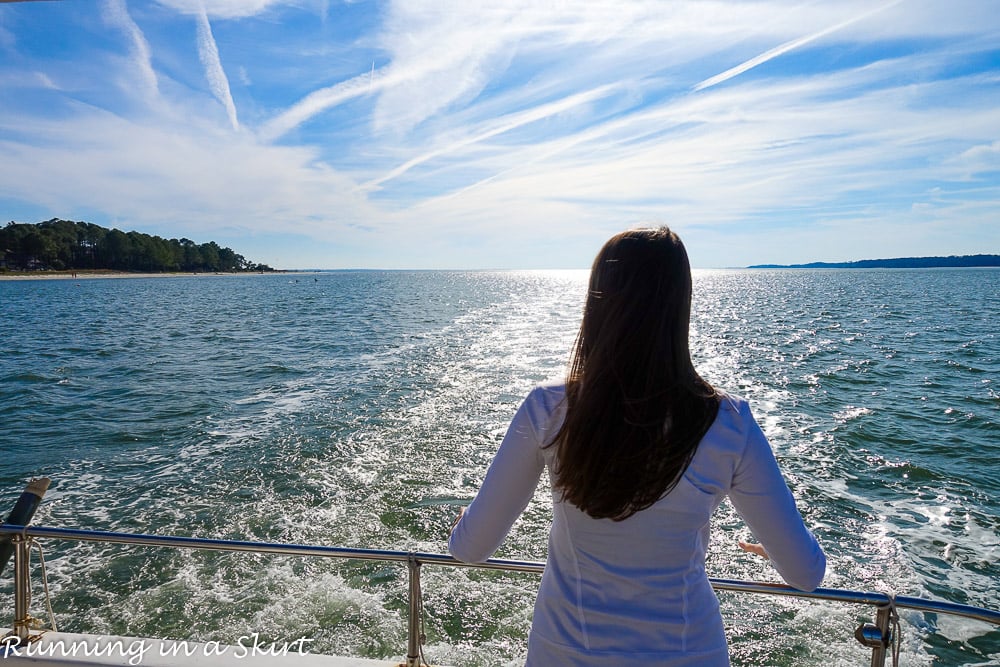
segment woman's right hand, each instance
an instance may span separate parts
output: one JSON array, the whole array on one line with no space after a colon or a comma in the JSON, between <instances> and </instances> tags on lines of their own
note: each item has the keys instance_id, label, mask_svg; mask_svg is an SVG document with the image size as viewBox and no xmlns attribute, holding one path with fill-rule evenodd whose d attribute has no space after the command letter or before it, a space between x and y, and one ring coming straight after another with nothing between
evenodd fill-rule
<instances>
[{"instance_id":1,"label":"woman's right hand","mask_svg":"<svg viewBox=\"0 0 1000 667\"><path fill-rule=\"evenodd\" d=\"M756 543L750 543L739 540L738 544L744 551L758 555L766 560L770 559L763 545Z\"/></svg>"}]
</instances>

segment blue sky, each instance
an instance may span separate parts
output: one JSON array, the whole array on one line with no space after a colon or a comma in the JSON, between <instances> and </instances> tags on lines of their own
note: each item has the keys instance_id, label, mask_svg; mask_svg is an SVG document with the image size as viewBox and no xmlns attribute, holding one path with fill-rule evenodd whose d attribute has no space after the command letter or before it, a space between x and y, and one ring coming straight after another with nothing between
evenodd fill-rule
<instances>
[{"instance_id":1,"label":"blue sky","mask_svg":"<svg viewBox=\"0 0 1000 667\"><path fill-rule=\"evenodd\" d=\"M96 1L0 3L0 219L31 223L55 217L228 246L254 260L282 268L584 268L609 235L637 224L668 224L680 233L697 268L906 256L1000 253L1000 13L994 0L821 1L577 2L550 0L368 2L237 0Z\"/></svg>"}]
</instances>

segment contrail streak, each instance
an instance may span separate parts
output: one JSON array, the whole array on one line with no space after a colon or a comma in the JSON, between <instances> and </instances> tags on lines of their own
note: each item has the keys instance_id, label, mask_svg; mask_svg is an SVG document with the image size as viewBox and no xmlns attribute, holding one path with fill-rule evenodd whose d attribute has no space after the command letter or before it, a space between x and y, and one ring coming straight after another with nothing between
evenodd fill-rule
<instances>
[{"instance_id":1,"label":"contrail streak","mask_svg":"<svg viewBox=\"0 0 1000 667\"><path fill-rule=\"evenodd\" d=\"M213 36L205 7L202 5L197 15L197 37L199 57L205 69L206 77L213 94L219 102L223 104L226 110L231 124L234 130L240 129L235 106L232 97L228 80L222 66L216 42Z\"/></svg>"},{"instance_id":2,"label":"contrail streak","mask_svg":"<svg viewBox=\"0 0 1000 667\"><path fill-rule=\"evenodd\" d=\"M121 29L129 37L134 63L138 68L149 98L154 99L159 94L157 78L151 64L151 51L148 43L139 27L129 14L124 0L106 0L104 16L106 21Z\"/></svg>"},{"instance_id":3,"label":"contrail streak","mask_svg":"<svg viewBox=\"0 0 1000 667\"><path fill-rule=\"evenodd\" d=\"M388 81L388 77L380 74L373 67L372 71L352 78L337 84L312 92L283 113L267 122L261 129L259 135L266 141L273 141L324 110L354 98L362 96L384 87Z\"/></svg>"},{"instance_id":4,"label":"contrail streak","mask_svg":"<svg viewBox=\"0 0 1000 667\"><path fill-rule=\"evenodd\" d=\"M869 17L903 1L901 0L894 0L881 6L840 23L815 33L780 45L719 74L704 80L693 87L693 91L699 91L721 83L788 52Z\"/></svg>"},{"instance_id":5,"label":"contrail streak","mask_svg":"<svg viewBox=\"0 0 1000 667\"><path fill-rule=\"evenodd\" d=\"M415 166L439 156L512 130L522 126L557 114L582 104L585 104L608 94L617 85L609 84L550 103L522 113L511 115L502 124L479 134L420 155L395 168L383 176L363 184L362 189L374 187L399 176Z\"/></svg>"}]
</instances>

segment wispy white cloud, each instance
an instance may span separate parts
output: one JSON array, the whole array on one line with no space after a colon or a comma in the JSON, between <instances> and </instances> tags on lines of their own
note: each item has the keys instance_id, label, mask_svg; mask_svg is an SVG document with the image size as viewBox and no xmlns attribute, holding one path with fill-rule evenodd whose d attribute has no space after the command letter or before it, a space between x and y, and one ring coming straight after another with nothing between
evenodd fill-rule
<instances>
[{"instance_id":1,"label":"wispy white cloud","mask_svg":"<svg viewBox=\"0 0 1000 667\"><path fill-rule=\"evenodd\" d=\"M213 95L225 108L231 125L234 130L239 129L239 123L227 76L220 60L217 44L214 38L206 11L204 9L196 14L198 52L200 60L205 69L205 74Z\"/></svg>"},{"instance_id":2,"label":"wispy white cloud","mask_svg":"<svg viewBox=\"0 0 1000 667\"><path fill-rule=\"evenodd\" d=\"M391 82L382 72L366 72L345 81L314 91L298 102L261 126L258 134L265 141L274 141L310 119L326 110L350 100L377 91Z\"/></svg>"},{"instance_id":3,"label":"wispy white cloud","mask_svg":"<svg viewBox=\"0 0 1000 667\"><path fill-rule=\"evenodd\" d=\"M573 136L538 142L492 160L500 175L481 182L474 192L460 191L440 200L424 200L414 215L459 229L469 220L507 234L562 225L599 224L608 231L641 220L665 220L682 228L691 225L738 226L742 221L768 215L776 225L785 217L801 225L804 218L838 219L894 217L920 196L908 183L946 182L955 177L948 165L936 164L930 156L947 153L949 143L964 144L998 126L990 108L974 105L960 112L969 124L960 130L951 126L953 115L945 116L938 107L900 106L900 96L945 100L976 83L955 81L850 93L876 74L864 68L789 82L719 89L671 101L625 118L617 118ZM495 217L490 212L500 209L513 213L505 218ZM954 201L936 214L954 210ZM657 135L656 125L671 131ZM907 183L900 183L900 173L907 173Z\"/></svg>"},{"instance_id":4,"label":"wispy white cloud","mask_svg":"<svg viewBox=\"0 0 1000 667\"><path fill-rule=\"evenodd\" d=\"M287 0L156 0L161 4L182 13L196 16L205 12L209 17L224 19L237 19L257 16L272 8L285 4L289 4Z\"/></svg>"},{"instance_id":5,"label":"wispy white cloud","mask_svg":"<svg viewBox=\"0 0 1000 667\"><path fill-rule=\"evenodd\" d=\"M954 159L949 161L949 164L953 164L966 171L968 179L978 173L989 172L1000 173L1000 139L991 143L977 145L964 151Z\"/></svg>"},{"instance_id":6,"label":"wispy white cloud","mask_svg":"<svg viewBox=\"0 0 1000 667\"><path fill-rule=\"evenodd\" d=\"M31 77L36 82L41 85L41 87L51 90L58 90L59 88L45 72L34 72Z\"/></svg>"},{"instance_id":7,"label":"wispy white cloud","mask_svg":"<svg viewBox=\"0 0 1000 667\"><path fill-rule=\"evenodd\" d=\"M4 25L2 18L0 18L0 49L10 52L13 52L16 48L17 41L14 33Z\"/></svg>"},{"instance_id":8,"label":"wispy white cloud","mask_svg":"<svg viewBox=\"0 0 1000 667\"><path fill-rule=\"evenodd\" d=\"M615 85L607 85L530 109L526 111L499 118L490 128L459 140L426 152L411 159L380 177L364 184L364 189L378 186L405 173L414 167L433 159L476 144L496 136L566 111L583 104L591 102L604 96L614 89Z\"/></svg>"},{"instance_id":9,"label":"wispy white cloud","mask_svg":"<svg viewBox=\"0 0 1000 667\"><path fill-rule=\"evenodd\" d=\"M434 2L392 3L380 36L381 45L390 55L392 68L399 71L398 82L381 93L373 115L374 130L396 136L403 134L437 113L454 105L474 99L494 76L503 72L516 49L525 24L519 12L529 10L525 2L488 2L478 5L460 2Z\"/></svg>"},{"instance_id":10,"label":"wispy white cloud","mask_svg":"<svg viewBox=\"0 0 1000 667\"><path fill-rule=\"evenodd\" d=\"M800 38L789 41L741 63L719 74L704 80L695 85L693 89L697 91L719 84L784 54L813 42L872 16L902 2L902 0L894 0L829 27Z\"/></svg>"},{"instance_id":11,"label":"wispy white cloud","mask_svg":"<svg viewBox=\"0 0 1000 667\"><path fill-rule=\"evenodd\" d=\"M288 232L317 233L317 221L326 221L329 236L343 231L349 223L359 223L372 215L369 205L357 194L352 180L317 161L315 151L309 148L262 146L245 134L233 135L202 120L186 121L183 125L131 122L109 112L93 109L66 121L24 117L6 117L0 124L0 137L12 127L49 137L49 147L30 146L18 141L0 140L0 151L10 159L0 161L0 197L31 190L34 197L56 212L80 207L108 211L135 224L169 224L220 227L237 225L254 232L267 231L280 222Z\"/></svg>"},{"instance_id":12,"label":"wispy white cloud","mask_svg":"<svg viewBox=\"0 0 1000 667\"><path fill-rule=\"evenodd\" d=\"M138 73L142 88L148 101L152 101L158 96L159 92L157 76L152 65L151 49L141 30L129 14L124 0L105 0L103 4L103 14L106 22L122 31L128 39L132 63Z\"/></svg>"}]
</instances>

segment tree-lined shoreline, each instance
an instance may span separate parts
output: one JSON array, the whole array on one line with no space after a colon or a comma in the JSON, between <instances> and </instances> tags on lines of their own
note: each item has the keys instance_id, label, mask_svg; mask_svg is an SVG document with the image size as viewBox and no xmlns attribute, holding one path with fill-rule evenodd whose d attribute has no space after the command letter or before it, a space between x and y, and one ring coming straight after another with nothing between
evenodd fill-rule
<instances>
[{"instance_id":1,"label":"tree-lined shoreline","mask_svg":"<svg viewBox=\"0 0 1000 667\"><path fill-rule=\"evenodd\" d=\"M217 273L272 272L272 267L250 261L228 247L221 247L215 241L199 244L186 238L167 239L134 231L126 232L89 223L54 218L37 224L10 222L0 229L0 271L113 271L133 273Z\"/></svg>"},{"instance_id":2,"label":"tree-lined shoreline","mask_svg":"<svg viewBox=\"0 0 1000 667\"><path fill-rule=\"evenodd\" d=\"M863 260L837 263L821 262L787 265L767 264L748 266L747 269L770 269L863 268L957 268L1000 267L1000 255L979 254L981 255L917 257Z\"/></svg>"}]
</instances>

